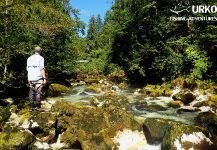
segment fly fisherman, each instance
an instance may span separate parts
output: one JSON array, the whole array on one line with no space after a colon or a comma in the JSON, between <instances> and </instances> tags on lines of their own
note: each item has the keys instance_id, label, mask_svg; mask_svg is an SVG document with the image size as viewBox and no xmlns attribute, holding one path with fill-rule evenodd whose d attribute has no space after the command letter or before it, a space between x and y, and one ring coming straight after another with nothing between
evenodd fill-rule
<instances>
[{"instance_id":1,"label":"fly fisherman","mask_svg":"<svg viewBox=\"0 0 217 150\"><path fill-rule=\"evenodd\" d=\"M43 85L45 85L47 81L46 82L46 77L44 63L44 58L41 56L42 48L37 46L34 50L34 54L27 59L27 63L28 79L28 83L30 87L29 93L30 105L30 111L32 111L39 110L41 106L42 91Z\"/></svg>"}]
</instances>

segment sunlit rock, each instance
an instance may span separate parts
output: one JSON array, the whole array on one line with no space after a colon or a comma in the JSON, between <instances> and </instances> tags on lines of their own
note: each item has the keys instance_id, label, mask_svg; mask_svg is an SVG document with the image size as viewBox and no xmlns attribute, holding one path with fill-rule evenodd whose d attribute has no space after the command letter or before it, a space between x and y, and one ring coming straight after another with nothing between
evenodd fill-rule
<instances>
[{"instance_id":1,"label":"sunlit rock","mask_svg":"<svg viewBox=\"0 0 217 150\"><path fill-rule=\"evenodd\" d=\"M79 149L79 148L86 149L111 149L116 146L112 139L116 134L117 132L122 130L126 128L133 130L137 130L140 128L140 124L129 114L123 109L117 99L115 103L113 99L109 100L111 98L106 98L107 103L100 107L95 108L95 107L76 105L69 102L64 102L59 101L54 104L53 111L59 111L57 129L58 127L59 132L64 132L61 137L60 142L65 144L64 148ZM99 101L101 101L99 97Z\"/></svg>"},{"instance_id":2,"label":"sunlit rock","mask_svg":"<svg viewBox=\"0 0 217 150\"><path fill-rule=\"evenodd\" d=\"M174 108L178 108L184 105L182 101L178 100L172 100L169 102L169 106L173 107Z\"/></svg>"},{"instance_id":3,"label":"sunlit rock","mask_svg":"<svg viewBox=\"0 0 217 150\"><path fill-rule=\"evenodd\" d=\"M21 126L22 128L27 129L30 127L30 121L27 119L26 119Z\"/></svg>"},{"instance_id":4,"label":"sunlit rock","mask_svg":"<svg viewBox=\"0 0 217 150\"><path fill-rule=\"evenodd\" d=\"M18 126L20 122L20 118L19 117L16 113L12 113L9 119L8 123L12 125Z\"/></svg>"},{"instance_id":5,"label":"sunlit rock","mask_svg":"<svg viewBox=\"0 0 217 150\"><path fill-rule=\"evenodd\" d=\"M69 88L64 85L56 83L52 83L49 87L48 92L47 90L47 95L50 96L57 96L61 94L61 93L65 93L69 91Z\"/></svg>"},{"instance_id":6,"label":"sunlit rock","mask_svg":"<svg viewBox=\"0 0 217 150\"><path fill-rule=\"evenodd\" d=\"M184 124L176 122L170 122L169 120L169 127L164 136L162 144L162 149L165 150L171 149L178 150L194 149L201 150L209 150L216 149L217 147L215 140L213 137L209 136L210 135L208 131L204 128L197 126Z\"/></svg>"},{"instance_id":7,"label":"sunlit rock","mask_svg":"<svg viewBox=\"0 0 217 150\"><path fill-rule=\"evenodd\" d=\"M34 137L28 132L17 127L6 126L6 128L5 126L2 132L1 130L0 139L0 149L4 150L8 149L12 150L17 149L28 149L28 146L34 141Z\"/></svg>"},{"instance_id":8,"label":"sunlit rock","mask_svg":"<svg viewBox=\"0 0 217 150\"><path fill-rule=\"evenodd\" d=\"M210 149L214 148L213 143L210 139L201 132L194 132L190 134L183 134L181 137L181 139L176 139L173 144L175 149L179 150L190 149L194 150L195 149L201 150L206 149L206 150L208 149L212 150Z\"/></svg>"},{"instance_id":9,"label":"sunlit rock","mask_svg":"<svg viewBox=\"0 0 217 150\"><path fill-rule=\"evenodd\" d=\"M181 90L180 92L172 96L173 100L180 100L181 101L186 105L190 103L194 100L196 99L196 97L193 92L192 92L188 90Z\"/></svg>"}]
</instances>

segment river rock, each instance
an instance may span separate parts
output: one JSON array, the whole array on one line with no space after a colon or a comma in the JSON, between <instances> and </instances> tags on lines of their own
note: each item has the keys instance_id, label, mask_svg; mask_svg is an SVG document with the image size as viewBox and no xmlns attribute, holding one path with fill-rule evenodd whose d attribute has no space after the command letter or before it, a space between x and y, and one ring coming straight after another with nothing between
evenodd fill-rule
<instances>
[{"instance_id":1,"label":"river rock","mask_svg":"<svg viewBox=\"0 0 217 150\"><path fill-rule=\"evenodd\" d=\"M162 150L188 150L192 149L201 150L213 150L217 148L216 141L214 138L209 136L209 132L204 128L192 125L189 125L177 122L172 122L170 121L168 122L169 126L168 130L166 130L166 132L162 142Z\"/></svg>"},{"instance_id":2,"label":"river rock","mask_svg":"<svg viewBox=\"0 0 217 150\"><path fill-rule=\"evenodd\" d=\"M207 128L208 128L208 130L212 133L217 136L217 115L215 113L209 112L203 112L199 114L196 119L197 122Z\"/></svg>"},{"instance_id":3,"label":"river rock","mask_svg":"<svg viewBox=\"0 0 217 150\"><path fill-rule=\"evenodd\" d=\"M140 111L144 111L147 107L148 104L147 103L145 100L138 100L140 101L136 101L134 104L135 108Z\"/></svg>"},{"instance_id":4,"label":"river rock","mask_svg":"<svg viewBox=\"0 0 217 150\"><path fill-rule=\"evenodd\" d=\"M144 121L143 126L143 131L146 137L147 142L150 144L157 144L161 143L161 142L168 127L168 125L167 121L163 119L152 118L148 118Z\"/></svg>"},{"instance_id":5,"label":"river rock","mask_svg":"<svg viewBox=\"0 0 217 150\"><path fill-rule=\"evenodd\" d=\"M190 103L194 100L196 99L196 97L193 92L192 92L188 90L183 90L178 93L172 96L173 100L180 100L181 101L186 105Z\"/></svg>"},{"instance_id":6,"label":"river rock","mask_svg":"<svg viewBox=\"0 0 217 150\"><path fill-rule=\"evenodd\" d=\"M178 112L176 113L181 114L185 112L196 112L200 111L200 109L196 107L188 106L183 106L176 111Z\"/></svg>"},{"instance_id":7,"label":"river rock","mask_svg":"<svg viewBox=\"0 0 217 150\"><path fill-rule=\"evenodd\" d=\"M60 133L64 132L61 137L61 143L64 143L65 147L63 148L74 149L111 149L117 146L111 138L115 137L116 133L124 129L138 130L141 126L137 121L121 107L118 105L111 103L108 105L103 105L103 107L94 107L78 105L73 104L69 102L59 101L54 104L53 111L61 112L58 116L57 128Z\"/></svg>"},{"instance_id":8,"label":"river rock","mask_svg":"<svg viewBox=\"0 0 217 150\"><path fill-rule=\"evenodd\" d=\"M3 123L9 120L7 119L9 119L11 115L10 108L9 106L6 107L0 106L0 124L5 124Z\"/></svg>"},{"instance_id":9,"label":"river rock","mask_svg":"<svg viewBox=\"0 0 217 150\"><path fill-rule=\"evenodd\" d=\"M215 113L216 111L217 113L217 103L208 99L209 100L203 100L205 101L195 103L193 106L196 107L200 108L203 112L204 108L210 108L206 110L211 111Z\"/></svg>"},{"instance_id":10,"label":"river rock","mask_svg":"<svg viewBox=\"0 0 217 150\"><path fill-rule=\"evenodd\" d=\"M149 111L153 112L154 111L166 111L167 109L167 108L160 104L151 104L147 106L146 110Z\"/></svg>"},{"instance_id":11,"label":"river rock","mask_svg":"<svg viewBox=\"0 0 217 150\"><path fill-rule=\"evenodd\" d=\"M173 107L174 108L178 108L184 105L182 101L178 100L172 100L169 102L169 106Z\"/></svg>"},{"instance_id":12,"label":"river rock","mask_svg":"<svg viewBox=\"0 0 217 150\"><path fill-rule=\"evenodd\" d=\"M55 138L57 127L56 129L57 121L57 114L49 112L35 112L37 113L32 113L30 118L30 122L29 129L36 137L42 141L50 142Z\"/></svg>"},{"instance_id":13,"label":"river rock","mask_svg":"<svg viewBox=\"0 0 217 150\"><path fill-rule=\"evenodd\" d=\"M46 93L47 93L48 96L57 96L61 94L61 93L65 93L69 91L70 90L67 86L57 83L52 83L49 87L49 88Z\"/></svg>"},{"instance_id":14,"label":"river rock","mask_svg":"<svg viewBox=\"0 0 217 150\"><path fill-rule=\"evenodd\" d=\"M26 131L16 127L6 126L3 130L0 135L0 149L4 150L9 149L29 149L29 147L34 140L34 138L30 133Z\"/></svg>"}]
</instances>

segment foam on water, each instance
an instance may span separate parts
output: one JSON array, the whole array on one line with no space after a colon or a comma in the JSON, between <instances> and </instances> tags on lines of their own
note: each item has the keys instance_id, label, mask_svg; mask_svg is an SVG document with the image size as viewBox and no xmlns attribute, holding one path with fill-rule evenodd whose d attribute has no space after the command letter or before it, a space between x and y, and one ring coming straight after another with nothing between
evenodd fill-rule
<instances>
[{"instance_id":1,"label":"foam on water","mask_svg":"<svg viewBox=\"0 0 217 150\"><path fill-rule=\"evenodd\" d=\"M127 129L122 130L124 131L119 131L115 137L113 139L115 143L119 145L118 148L118 150L159 150L161 149L161 145L151 145L147 144L146 138L145 137L143 133L143 132L129 130Z\"/></svg>"}]
</instances>

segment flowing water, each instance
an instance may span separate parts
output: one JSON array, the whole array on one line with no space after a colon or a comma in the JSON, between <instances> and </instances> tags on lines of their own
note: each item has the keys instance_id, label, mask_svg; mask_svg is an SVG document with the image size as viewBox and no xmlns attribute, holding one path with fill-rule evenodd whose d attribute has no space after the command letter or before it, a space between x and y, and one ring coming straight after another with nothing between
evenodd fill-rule
<instances>
[{"instance_id":1,"label":"flowing water","mask_svg":"<svg viewBox=\"0 0 217 150\"><path fill-rule=\"evenodd\" d=\"M147 97L141 98L140 94L135 93L136 89L128 89L124 90L119 90L115 91L117 95L123 96L127 97L132 107L132 114L139 119L143 120L147 118L160 118L172 120L181 122L189 124L193 124L194 122L194 118L196 117L197 113L198 112L186 112L179 114L177 112L178 109L173 108L168 106L169 102L173 99L170 97L159 97L155 98L151 97ZM62 100L67 100L75 103L80 102L82 102L88 104L93 97L103 95L103 93L104 92L100 93L89 92L85 90L85 85L81 86L74 86L68 94L63 94L61 97ZM142 108L142 106L140 106L142 102L145 102L146 104L145 108Z\"/></svg>"}]
</instances>

